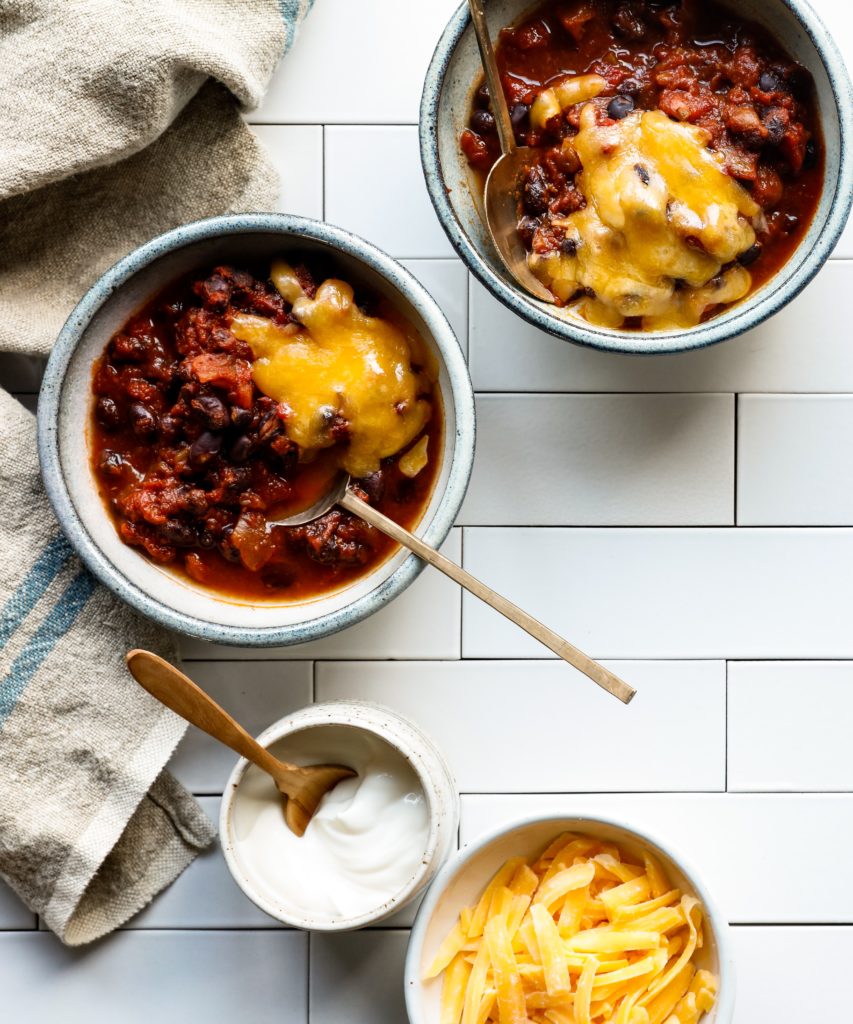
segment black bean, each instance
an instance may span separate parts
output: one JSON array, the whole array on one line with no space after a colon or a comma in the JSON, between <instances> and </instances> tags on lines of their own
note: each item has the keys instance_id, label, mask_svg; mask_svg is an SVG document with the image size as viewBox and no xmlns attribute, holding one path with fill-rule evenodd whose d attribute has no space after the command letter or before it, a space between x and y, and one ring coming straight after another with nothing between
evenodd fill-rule
<instances>
[{"instance_id":1,"label":"black bean","mask_svg":"<svg viewBox=\"0 0 853 1024\"><path fill-rule=\"evenodd\" d=\"M385 481L383 473L379 470L359 480L358 482L361 488L366 494L370 502L377 505L382 499L385 489Z\"/></svg>"},{"instance_id":2,"label":"black bean","mask_svg":"<svg viewBox=\"0 0 853 1024\"><path fill-rule=\"evenodd\" d=\"M633 95L639 93L642 88L642 83L636 79L632 78L627 78L617 88L617 93L624 95Z\"/></svg>"},{"instance_id":3,"label":"black bean","mask_svg":"<svg viewBox=\"0 0 853 1024\"><path fill-rule=\"evenodd\" d=\"M231 422L235 427L242 428L246 427L252 422L253 414L251 410L242 408L237 406L232 406L230 413Z\"/></svg>"},{"instance_id":4,"label":"black bean","mask_svg":"<svg viewBox=\"0 0 853 1024\"><path fill-rule=\"evenodd\" d=\"M535 231L539 227L540 223L538 218L526 215L519 220L517 227L517 231L523 243L529 248Z\"/></svg>"},{"instance_id":5,"label":"black bean","mask_svg":"<svg viewBox=\"0 0 853 1024\"><path fill-rule=\"evenodd\" d=\"M205 550L209 550L216 546L216 540L212 533L206 529L202 529L198 535L197 542L200 547Z\"/></svg>"},{"instance_id":6,"label":"black bean","mask_svg":"<svg viewBox=\"0 0 853 1024\"><path fill-rule=\"evenodd\" d=\"M529 112L530 106L520 103L512 106L510 113L510 117L513 129L516 134L520 132Z\"/></svg>"},{"instance_id":7,"label":"black bean","mask_svg":"<svg viewBox=\"0 0 853 1024\"><path fill-rule=\"evenodd\" d=\"M817 145L814 139L810 139L806 144L803 165L804 169L810 169L816 166L818 154Z\"/></svg>"},{"instance_id":8,"label":"black bean","mask_svg":"<svg viewBox=\"0 0 853 1024\"><path fill-rule=\"evenodd\" d=\"M770 93L778 91L781 86L779 78L771 72L765 71L760 76L758 84L760 90L766 93Z\"/></svg>"},{"instance_id":9,"label":"black bean","mask_svg":"<svg viewBox=\"0 0 853 1024\"><path fill-rule=\"evenodd\" d=\"M222 436L205 430L190 447L189 460L194 468L202 467L210 462L212 458L218 454L222 446Z\"/></svg>"},{"instance_id":10,"label":"black bean","mask_svg":"<svg viewBox=\"0 0 853 1024\"><path fill-rule=\"evenodd\" d=\"M142 439L149 439L156 435L158 428L158 423L157 418L153 412L140 402L133 402L129 409L129 417L134 435Z\"/></svg>"},{"instance_id":11,"label":"black bean","mask_svg":"<svg viewBox=\"0 0 853 1024\"><path fill-rule=\"evenodd\" d=\"M275 413L271 411L264 415L259 426L258 437L260 441L270 441L280 433L283 428L281 422Z\"/></svg>"},{"instance_id":12,"label":"black bean","mask_svg":"<svg viewBox=\"0 0 853 1024\"><path fill-rule=\"evenodd\" d=\"M252 442L248 435L242 434L233 443L229 451L229 458L234 462L240 463L245 461L251 453L252 447Z\"/></svg>"},{"instance_id":13,"label":"black bean","mask_svg":"<svg viewBox=\"0 0 853 1024\"><path fill-rule=\"evenodd\" d=\"M755 262L761 255L763 250L761 243L757 242L744 252L741 253L737 260L742 266L748 266Z\"/></svg>"},{"instance_id":14,"label":"black bean","mask_svg":"<svg viewBox=\"0 0 853 1024\"><path fill-rule=\"evenodd\" d=\"M166 539L171 543L177 546L187 547L195 546L197 539L196 531L188 524L177 519L169 519L161 528L161 532Z\"/></svg>"},{"instance_id":15,"label":"black bean","mask_svg":"<svg viewBox=\"0 0 853 1024\"><path fill-rule=\"evenodd\" d=\"M219 544L219 551L226 560L233 563L240 563L241 560L239 551L232 542L231 538L234 531L234 525L229 525L223 528Z\"/></svg>"},{"instance_id":16,"label":"black bean","mask_svg":"<svg viewBox=\"0 0 853 1024\"><path fill-rule=\"evenodd\" d=\"M210 430L222 430L228 425L230 417L226 406L216 395L203 394L191 400L191 406L199 419Z\"/></svg>"},{"instance_id":17,"label":"black bean","mask_svg":"<svg viewBox=\"0 0 853 1024\"><path fill-rule=\"evenodd\" d=\"M643 164L638 163L634 165L634 169L639 179L644 185L648 185L650 182L650 175L648 170Z\"/></svg>"},{"instance_id":18,"label":"black bean","mask_svg":"<svg viewBox=\"0 0 853 1024\"><path fill-rule=\"evenodd\" d=\"M535 215L542 214L547 211L549 201L547 181L542 166L536 165L530 170L523 189L523 199L525 210L530 214Z\"/></svg>"},{"instance_id":19,"label":"black bean","mask_svg":"<svg viewBox=\"0 0 853 1024\"><path fill-rule=\"evenodd\" d=\"M633 111L635 105L631 96L623 94L615 96L608 105L607 110L608 116L615 120L621 120Z\"/></svg>"},{"instance_id":20,"label":"black bean","mask_svg":"<svg viewBox=\"0 0 853 1024\"><path fill-rule=\"evenodd\" d=\"M481 136L494 133L496 129L495 118L489 111L479 110L472 115L470 123L472 129Z\"/></svg>"},{"instance_id":21,"label":"black bean","mask_svg":"<svg viewBox=\"0 0 853 1024\"><path fill-rule=\"evenodd\" d=\"M122 476L127 465L124 458L120 453L108 450L104 450L101 456L99 464L99 468L105 475L116 478Z\"/></svg>"},{"instance_id":22,"label":"black bean","mask_svg":"<svg viewBox=\"0 0 853 1024\"><path fill-rule=\"evenodd\" d=\"M578 248L578 243L576 239L569 237L565 237L561 243L560 248L562 253L570 257L576 256Z\"/></svg>"},{"instance_id":23,"label":"black bean","mask_svg":"<svg viewBox=\"0 0 853 1024\"><path fill-rule=\"evenodd\" d=\"M476 99L483 107L488 106L490 99L490 94L488 85L484 82L479 88L476 93Z\"/></svg>"},{"instance_id":24,"label":"black bean","mask_svg":"<svg viewBox=\"0 0 853 1024\"><path fill-rule=\"evenodd\" d=\"M101 396L96 403L96 419L101 426L108 430L116 430L121 426L122 422L121 412L115 400L106 396Z\"/></svg>"}]
</instances>

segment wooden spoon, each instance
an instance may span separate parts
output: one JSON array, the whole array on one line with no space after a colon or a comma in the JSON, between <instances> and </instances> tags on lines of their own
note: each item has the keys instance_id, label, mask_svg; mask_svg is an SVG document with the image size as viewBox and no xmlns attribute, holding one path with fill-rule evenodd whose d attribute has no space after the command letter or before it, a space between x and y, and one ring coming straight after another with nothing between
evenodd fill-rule
<instances>
[{"instance_id":1,"label":"wooden spoon","mask_svg":"<svg viewBox=\"0 0 853 1024\"><path fill-rule=\"evenodd\" d=\"M350 768L333 765L317 765L302 767L278 760L252 737L222 708L188 677L171 664L153 653L143 650L132 650L126 657L127 667L142 687L172 711L252 763L272 777L279 791L286 799L284 811L287 825L298 837L303 835L323 796L339 782L358 774Z\"/></svg>"}]
</instances>

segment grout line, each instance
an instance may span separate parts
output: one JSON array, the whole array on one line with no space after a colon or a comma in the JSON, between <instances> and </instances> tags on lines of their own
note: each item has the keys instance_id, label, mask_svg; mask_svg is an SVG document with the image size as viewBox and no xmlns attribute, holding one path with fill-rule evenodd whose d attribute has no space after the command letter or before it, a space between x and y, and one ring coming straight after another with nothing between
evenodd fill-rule
<instances>
[{"instance_id":1,"label":"grout line","mask_svg":"<svg viewBox=\"0 0 853 1024\"><path fill-rule=\"evenodd\" d=\"M835 797L840 798L853 796L853 790L798 790L794 789L778 790L751 790L695 789L673 790L656 789L636 790L614 790L540 791L528 789L516 791L498 790L482 791L461 789L457 793L461 797L512 799L523 797L567 798L588 796L607 797L658 797L677 798L699 796L720 797L730 799L741 797L771 798L796 797L810 798L819 797ZM197 798L221 798L222 792L218 790L214 792L193 790L192 795Z\"/></svg>"},{"instance_id":2,"label":"grout line","mask_svg":"<svg viewBox=\"0 0 853 1024\"><path fill-rule=\"evenodd\" d=\"M464 596L465 592L463 588L460 587L459 599L460 603L459 608L459 660L465 660L464 645L465 602ZM460 565L465 569L465 527L460 527Z\"/></svg>"},{"instance_id":3,"label":"grout line","mask_svg":"<svg viewBox=\"0 0 853 1024\"><path fill-rule=\"evenodd\" d=\"M724 746L724 781L725 791L729 792L728 778L729 756L729 661L725 662L725 702L724 700L725 713Z\"/></svg>"},{"instance_id":4,"label":"grout line","mask_svg":"<svg viewBox=\"0 0 853 1024\"><path fill-rule=\"evenodd\" d=\"M740 403L740 394L734 394L734 436L733 441L734 445L733 460L734 479L733 480L734 499L733 514L733 526L738 527L738 495L739 473L739 425Z\"/></svg>"},{"instance_id":5,"label":"grout line","mask_svg":"<svg viewBox=\"0 0 853 1024\"><path fill-rule=\"evenodd\" d=\"M326 222L326 125L321 125L321 217L322 221Z\"/></svg>"}]
</instances>

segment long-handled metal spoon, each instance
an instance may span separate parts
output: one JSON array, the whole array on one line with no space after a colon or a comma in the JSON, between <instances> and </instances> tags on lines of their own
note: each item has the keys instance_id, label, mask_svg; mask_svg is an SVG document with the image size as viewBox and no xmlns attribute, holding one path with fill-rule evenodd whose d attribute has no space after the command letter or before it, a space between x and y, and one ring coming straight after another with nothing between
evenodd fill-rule
<instances>
[{"instance_id":1,"label":"long-handled metal spoon","mask_svg":"<svg viewBox=\"0 0 853 1024\"><path fill-rule=\"evenodd\" d=\"M556 298L529 269L526 250L517 231L518 212L517 205L519 181L528 166L536 160L536 153L531 147L517 147L513 128L483 8L484 0L467 0L479 48L488 86L492 110L496 123L502 154L491 169L485 185L484 202L487 227L502 263L520 285L541 301L554 304Z\"/></svg>"},{"instance_id":2,"label":"long-handled metal spoon","mask_svg":"<svg viewBox=\"0 0 853 1024\"><path fill-rule=\"evenodd\" d=\"M438 569L480 599L523 629L593 681L626 704L630 702L636 691L625 682L516 605L494 591L458 565L431 547L419 538L357 497L349 487L350 477L343 472L327 493L311 507L292 515L267 519L267 527L302 525L320 517L336 505L352 513L413 552L424 561Z\"/></svg>"},{"instance_id":3,"label":"long-handled metal spoon","mask_svg":"<svg viewBox=\"0 0 853 1024\"><path fill-rule=\"evenodd\" d=\"M284 810L286 824L298 837L303 835L323 796L339 782L358 774L350 768L332 765L297 766L277 759L244 730L234 719L197 685L173 665L153 653L142 650L132 650L126 657L128 668L134 677L149 693L174 712L254 764L273 778L276 786L286 801Z\"/></svg>"}]
</instances>

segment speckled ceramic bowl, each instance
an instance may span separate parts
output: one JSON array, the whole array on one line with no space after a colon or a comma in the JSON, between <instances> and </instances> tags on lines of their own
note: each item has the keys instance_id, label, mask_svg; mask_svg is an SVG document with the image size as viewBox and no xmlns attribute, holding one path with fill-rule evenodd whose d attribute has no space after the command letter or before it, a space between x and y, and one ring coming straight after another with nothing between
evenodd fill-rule
<instances>
[{"instance_id":1,"label":"speckled ceramic bowl","mask_svg":"<svg viewBox=\"0 0 853 1024\"><path fill-rule=\"evenodd\" d=\"M422 99L420 123L421 154L429 195L451 243L475 275L501 302L535 326L566 340L600 349L641 354L669 353L704 347L732 337L761 323L791 301L816 274L833 250L846 223L853 197L853 93L843 57L820 19L805 0L729 0L739 16L761 23L815 78L827 155L825 180L821 201L810 229L788 263L755 293L715 318L687 331L641 332L595 327L569 311L538 301L517 286L499 261L483 224L479 189L459 148L459 136L467 121L473 90L481 77L481 63L465 2L456 11L439 42L428 71ZM493 36L501 27L514 23L533 6L530 0L488 0L486 7Z\"/></svg>"},{"instance_id":2,"label":"speckled ceramic bowl","mask_svg":"<svg viewBox=\"0 0 853 1024\"><path fill-rule=\"evenodd\" d=\"M716 974L719 980L718 996L714 1009L702 1018L702 1024L732 1024L735 1000L735 977L727 920L695 872L667 843L621 821L583 816L549 816L532 818L514 823L465 845L446 865L435 880L420 907L412 931L405 962L405 996L410 1024L439 1024L441 979L423 980L423 973L433 961L441 941L454 925L462 908L475 903L486 884L503 863L513 856L535 856L561 832L570 831L624 844L638 851L647 850L658 858L677 887L699 899L705 910L705 943L694 959L698 966Z\"/></svg>"},{"instance_id":3,"label":"speckled ceramic bowl","mask_svg":"<svg viewBox=\"0 0 853 1024\"><path fill-rule=\"evenodd\" d=\"M101 500L87 453L93 363L126 319L169 282L194 269L221 262L262 261L291 252L328 259L343 278L381 293L409 318L437 359L444 420L442 460L432 494L416 531L429 543L438 547L448 534L463 500L471 472L475 435L473 393L465 361L454 333L432 297L404 268L372 245L346 231L322 223L288 215L258 214L217 218L186 225L150 241L113 266L82 299L61 331L45 372L38 410L39 450L46 489L65 534L92 573L137 610L168 627L208 640L255 646L288 645L315 639L360 621L389 602L414 580L424 564L400 549L368 574L336 591L310 600L252 604L220 596L155 564L121 541Z\"/></svg>"}]
</instances>

